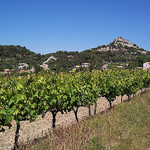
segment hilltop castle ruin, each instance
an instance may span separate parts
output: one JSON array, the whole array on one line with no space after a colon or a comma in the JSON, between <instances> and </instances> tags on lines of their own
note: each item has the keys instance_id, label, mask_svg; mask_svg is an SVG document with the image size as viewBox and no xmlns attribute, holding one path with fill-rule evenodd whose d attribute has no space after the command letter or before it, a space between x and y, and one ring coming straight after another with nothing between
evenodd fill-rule
<instances>
[{"instance_id":1,"label":"hilltop castle ruin","mask_svg":"<svg viewBox=\"0 0 150 150\"><path fill-rule=\"evenodd\" d=\"M137 45L130 43L129 40L125 39L122 37L116 37L118 38L114 39L114 45L118 46L116 45L121 44L124 48L124 46L136 48L140 49L141 48Z\"/></svg>"}]
</instances>

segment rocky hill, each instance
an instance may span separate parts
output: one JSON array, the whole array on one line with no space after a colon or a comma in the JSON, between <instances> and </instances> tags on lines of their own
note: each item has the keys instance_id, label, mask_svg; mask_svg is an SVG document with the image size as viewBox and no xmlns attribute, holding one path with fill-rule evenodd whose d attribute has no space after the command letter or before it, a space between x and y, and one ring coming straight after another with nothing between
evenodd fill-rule
<instances>
[{"instance_id":1,"label":"rocky hill","mask_svg":"<svg viewBox=\"0 0 150 150\"><path fill-rule=\"evenodd\" d=\"M107 45L97 46L99 47L92 49L94 50L102 52L100 51L102 51L106 52L104 51L110 51L114 52L112 51L117 51L121 50L126 51L130 49L132 51L133 49L137 51L134 52L138 52L142 54L146 54L146 50L143 49L137 45L132 43L130 43L130 41L121 37L117 37L119 38L113 39L115 40L108 45Z\"/></svg>"},{"instance_id":2,"label":"rocky hill","mask_svg":"<svg viewBox=\"0 0 150 150\"><path fill-rule=\"evenodd\" d=\"M0 69L2 70L6 68L12 69L17 68L19 63L27 63L31 69L33 65L34 66L40 65L44 63L49 65L50 70L63 71L68 71L76 66L80 66L83 63L88 63L93 67L97 69L101 69L101 67L105 64L114 64L121 65L125 67L126 67L130 64L134 64L136 66L142 66L143 62L150 61L150 52L145 50L141 48L136 44L131 43L127 40L121 37L119 37L115 39L110 44L106 45L99 46L95 48L88 49L81 52L74 51L70 52L64 51L58 51L55 53L50 53L45 55L37 54L29 50L25 47L10 45L9 46L5 45L0 45Z\"/></svg>"}]
</instances>

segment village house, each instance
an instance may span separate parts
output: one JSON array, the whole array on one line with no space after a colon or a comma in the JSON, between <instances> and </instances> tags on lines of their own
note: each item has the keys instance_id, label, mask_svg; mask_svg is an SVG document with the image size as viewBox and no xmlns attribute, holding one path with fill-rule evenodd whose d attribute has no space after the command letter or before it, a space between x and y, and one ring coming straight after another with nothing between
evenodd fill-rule
<instances>
[{"instance_id":1,"label":"village house","mask_svg":"<svg viewBox=\"0 0 150 150\"><path fill-rule=\"evenodd\" d=\"M83 63L82 62L81 67L89 67L90 65L90 63Z\"/></svg>"},{"instance_id":2,"label":"village house","mask_svg":"<svg viewBox=\"0 0 150 150\"><path fill-rule=\"evenodd\" d=\"M5 69L4 72L6 73L10 73L10 69Z\"/></svg>"},{"instance_id":3,"label":"village house","mask_svg":"<svg viewBox=\"0 0 150 150\"><path fill-rule=\"evenodd\" d=\"M24 69L29 67L30 66L26 63L19 63L18 69L19 68L20 69Z\"/></svg>"},{"instance_id":4,"label":"village house","mask_svg":"<svg viewBox=\"0 0 150 150\"><path fill-rule=\"evenodd\" d=\"M106 64L102 66L103 71L104 70L107 70L108 68L108 64Z\"/></svg>"},{"instance_id":5,"label":"village house","mask_svg":"<svg viewBox=\"0 0 150 150\"><path fill-rule=\"evenodd\" d=\"M81 68L79 67L81 66L77 65L73 67L76 69Z\"/></svg>"},{"instance_id":6,"label":"village house","mask_svg":"<svg viewBox=\"0 0 150 150\"><path fill-rule=\"evenodd\" d=\"M45 69L48 69L48 64L43 64L39 66L43 68Z\"/></svg>"},{"instance_id":7,"label":"village house","mask_svg":"<svg viewBox=\"0 0 150 150\"><path fill-rule=\"evenodd\" d=\"M123 69L125 67L121 66L116 66L120 69Z\"/></svg>"},{"instance_id":8,"label":"village house","mask_svg":"<svg viewBox=\"0 0 150 150\"><path fill-rule=\"evenodd\" d=\"M69 58L73 58L73 56L71 55L66 56Z\"/></svg>"},{"instance_id":9,"label":"village house","mask_svg":"<svg viewBox=\"0 0 150 150\"><path fill-rule=\"evenodd\" d=\"M150 69L150 62L147 62L143 63L143 70L145 70Z\"/></svg>"}]
</instances>

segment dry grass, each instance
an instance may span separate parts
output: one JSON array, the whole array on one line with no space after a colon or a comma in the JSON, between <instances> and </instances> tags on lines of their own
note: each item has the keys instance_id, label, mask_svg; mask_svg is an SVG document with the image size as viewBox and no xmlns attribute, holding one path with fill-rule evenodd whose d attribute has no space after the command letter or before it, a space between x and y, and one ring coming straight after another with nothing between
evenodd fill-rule
<instances>
[{"instance_id":1,"label":"dry grass","mask_svg":"<svg viewBox=\"0 0 150 150\"><path fill-rule=\"evenodd\" d=\"M102 114L99 114L91 118L89 118L77 124L73 124L68 127L59 127L50 132L43 138L36 140L29 144L23 147L21 145L20 149L33 150L85 150L83 149L96 150L104 149L111 150L145 150L150 148L150 92L147 93L137 97L138 98L133 99L129 102L118 105L110 111L106 111Z\"/></svg>"}]
</instances>

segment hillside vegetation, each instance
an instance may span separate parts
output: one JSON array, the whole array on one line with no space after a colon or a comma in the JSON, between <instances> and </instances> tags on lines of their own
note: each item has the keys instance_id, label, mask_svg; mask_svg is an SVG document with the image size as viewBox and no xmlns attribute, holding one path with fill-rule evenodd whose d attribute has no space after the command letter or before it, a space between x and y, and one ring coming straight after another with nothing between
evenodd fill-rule
<instances>
[{"instance_id":1,"label":"hillside vegetation","mask_svg":"<svg viewBox=\"0 0 150 150\"><path fill-rule=\"evenodd\" d=\"M37 54L29 50L25 47L22 47L18 45L17 46L11 45L0 45L0 71L2 71L7 68L8 69L14 69L18 68L18 64L24 62L28 63L30 67L36 64L40 64L42 61L43 56L41 54Z\"/></svg>"},{"instance_id":2,"label":"hillside vegetation","mask_svg":"<svg viewBox=\"0 0 150 150\"><path fill-rule=\"evenodd\" d=\"M58 59L56 60L51 60L47 63L49 66L50 70L59 71L68 71L74 67L76 65L80 65L83 63L90 63L90 67L91 66L96 69L101 69L101 67L105 64L112 64L121 65L125 67L125 68L130 67L138 67L136 66L142 67L143 63L150 60L150 52L138 47L134 44L132 44L136 46L130 47L121 45L120 43L118 44L111 42L110 44L106 45L99 46L95 48L88 49L81 52L74 51L70 52L64 51L58 51L54 53L44 54L46 55L37 54L29 50L25 47L10 45L0 45L0 69L1 71L5 69L6 68L10 69L14 69L18 68L18 63L22 63L23 62L29 64L29 67L32 68L32 66L39 66L51 56L53 56Z\"/></svg>"}]
</instances>

